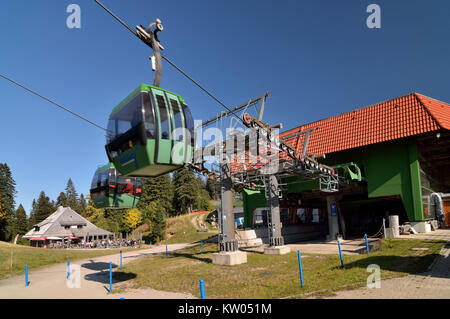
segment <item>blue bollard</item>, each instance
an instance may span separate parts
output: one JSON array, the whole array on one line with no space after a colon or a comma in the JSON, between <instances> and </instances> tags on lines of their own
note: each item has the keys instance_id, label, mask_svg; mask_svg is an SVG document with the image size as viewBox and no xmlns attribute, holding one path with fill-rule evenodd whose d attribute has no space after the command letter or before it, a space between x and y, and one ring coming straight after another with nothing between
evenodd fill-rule
<instances>
[{"instance_id":1,"label":"blue bollard","mask_svg":"<svg viewBox=\"0 0 450 319\"><path fill-rule=\"evenodd\" d=\"M340 242L338 239L338 244L340 257L341 263L341 267L344 268L344 264L343 259L341 248Z\"/></svg>"},{"instance_id":2,"label":"blue bollard","mask_svg":"<svg viewBox=\"0 0 450 319\"><path fill-rule=\"evenodd\" d=\"M301 256L300 250L298 250L298 254L299 270L301 283L301 287L305 286L304 285L302 271Z\"/></svg>"},{"instance_id":3,"label":"blue bollard","mask_svg":"<svg viewBox=\"0 0 450 319\"><path fill-rule=\"evenodd\" d=\"M166 242L166 258L168 258L168 248L167 239Z\"/></svg>"},{"instance_id":4,"label":"blue bollard","mask_svg":"<svg viewBox=\"0 0 450 319\"><path fill-rule=\"evenodd\" d=\"M110 287L109 291L111 294L112 290L112 262L110 262L110 277L109 275L110 279Z\"/></svg>"},{"instance_id":5,"label":"blue bollard","mask_svg":"<svg viewBox=\"0 0 450 319\"><path fill-rule=\"evenodd\" d=\"M205 295L204 280L202 279L200 279L200 285L201 299L206 299Z\"/></svg>"},{"instance_id":6,"label":"blue bollard","mask_svg":"<svg viewBox=\"0 0 450 319\"><path fill-rule=\"evenodd\" d=\"M122 251L120 251L120 267L122 270Z\"/></svg>"},{"instance_id":7,"label":"blue bollard","mask_svg":"<svg viewBox=\"0 0 450 319\"><path fill-rule=\"evenodd\" d=\"M367 234L365 234L365 239L366 245L367 253L369 256L369 248Z\"/></svg>"},{"instance_id":8,"label":"blue bollard","mask_svg":"<svg viewBox=\"0 0 450 319\"><path fill-rule=\"evenodd\" d=\"M201 253L203 253L203 243L201 239Z\"/></svg>"},{"instance_id":9,"label":"blue bollard","mask_svg":"<svg viewBox=\"0 0 450 319\"><path fill-rule=\"evenodd\" d=\"M26 265L25 268L25 286L28 286L29 282L28 281L28 265Z\"/></svg>"},{"instance_id":10,"label":"blue bollard","mask_svg":"<svg viewBox=\"0 0 450 319\"><path fill-rule=\"evenodd\" d=\"M71 279L70 278L70 261L68 261L67 264L67 280Z\"/></svg>"}]
</instances>

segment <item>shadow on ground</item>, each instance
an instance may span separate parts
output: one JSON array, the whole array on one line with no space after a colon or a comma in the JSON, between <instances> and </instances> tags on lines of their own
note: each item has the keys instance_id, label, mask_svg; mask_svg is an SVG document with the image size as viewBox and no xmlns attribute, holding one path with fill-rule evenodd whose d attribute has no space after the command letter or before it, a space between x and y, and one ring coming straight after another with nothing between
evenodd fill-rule
<instances>
[{"instance_id":1,"label":"shadow on ground","mask_svg":"<svg viewBox=\"0 0 450 319\"><path fill-rule=\"evenodd\" d=\"M84 268L91 270L98 270L96 271L108 270L109 272L110 263L104 262L96 262L93 260L88 260L91 262L82 264L81 267ZM115 268L119 267L117 265L113 263L111 268Z\"/></svg>"},{"instance_id":2,"label":"shadow on ground","mask_svg":"<svg viewBox=\"0 0 450 319\"><path fill-rule=\"evenodd\" d=\"M423 256L372 256L350 263L345 263L345 256L344 259L345 269L360 268L367 269L368 266L374 264L379 266L383 270L398 272L442 278L450 278L450 271L428 271L431 264L435 262L433 270L437 267L446 266L448 263L447 257L442 256L437 253Z\"/></svg>"},{"instance_id":3,"label":"shadow on ground","mask_svg":"<svg viewBox=\"0 0 450 319\"><path fill-rule=\"evenodd\" d=\"M207 263L212 263L212 259L209 257L201 257L202 253L198 252L186 253L176 252L176 251L168 254L169 258L174 257L182 257L199 261ZM203 254L217 253L219 251L204 248L203 253Z\"/></svg>"},{"instance_id":4,"label":"shadow on ground","mask_svg":"<svg viewBox=\"0 0 450 319\"><path fill-rule=\"evenodd\" d=\"M84 278L85 280L98 282L100 283L109 285L110 281L110 277L109 270L107 271L102 271L90 274L85 275ZM137 274L128 272L123 272L119 270L113 272L112 280L112 284L120 283L123 282L136 278Z\"/></svg>"}]
</instances>

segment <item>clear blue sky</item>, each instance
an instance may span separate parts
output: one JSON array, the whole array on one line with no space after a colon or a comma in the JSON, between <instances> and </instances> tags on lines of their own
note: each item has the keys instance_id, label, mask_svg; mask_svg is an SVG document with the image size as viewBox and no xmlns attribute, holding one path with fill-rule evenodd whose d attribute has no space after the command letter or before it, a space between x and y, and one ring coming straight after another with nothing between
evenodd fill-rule
<instances>
[{"instance_id":1,"label":"clear blue sky","mask_svg":"<svg viewBox=\"0 0 450 319\"><path fill-rule=\"evenodd\" d=\"M445 0L372 1L322 1L312 0L274 1L252 0L132 1L104 0L105 5L115 12L133 27L138 24L147 25L157 17L161 19L165 28L160 36L166 55L230 106L242 103L269 90L270 94L264 119L271 123L282 123L286 129L416 91L450 103L450 19L450 2ZM151 83L153 78L148 58L150 50L91 0L41 0L37 1L3 0L0 4L0 73L7 75L102 125L106 125L107 116L116 104L141 83ZM28 214L33 200L43 189L54 201L71 176L78 193L88 194L92 175L97 165L107 162L103 132L0 78L0 162L6 162L11 168L17 187L16 204L22 203ZM188 103L196 119L207 119L221 110L217 104L170 66L164 63L162 86L183 96ZM81 29L67 29L66 24L66 8L71 2L81 6ZM372 2L381 6L381 29L368 29L366 25L366 8Z\"/></svg>"}]
</instances>

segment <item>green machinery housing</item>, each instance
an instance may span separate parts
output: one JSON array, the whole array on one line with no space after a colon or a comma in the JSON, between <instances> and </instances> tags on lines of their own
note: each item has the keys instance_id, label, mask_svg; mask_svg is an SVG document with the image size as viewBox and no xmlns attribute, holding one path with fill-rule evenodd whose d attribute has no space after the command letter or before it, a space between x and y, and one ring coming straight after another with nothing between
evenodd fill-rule
<instances>
[{"instance_id":1,"label":"green machinery housing","mask_svg":"<svg viewBox=\"0 0 450 319\"><path fill-rule=\"evenodd\" d=\"M346 150L327 155L323 162L337 170L340 176L344 176L349 184L362 187L365 191L360 200L343 200L340 205L344 213L354 210L359 211L364 203L372 203L377 200L381 201L385 198L393 196L399 197L405 212L407 221L414 222L427 220L431 218L425 214L427 210L426 194L433 192L424 185L425 176L420 166L416 138L412 137L399 140L389 141L359 148ZM255 208L268 206L263 192L252 190L243 190L245 225L250 228L252 219L252 212ZM282 181L290 185L284 190L288 193L315 190L319 190L319 180L301 180L295 175ZM400 209L392 211L397 213Z\"/></svg>"},{"instance_id":2,"label":"green machinery housing","mask_svg":"<svg viewBox=\"0 0 450 319\"><path fill-rule=\"evenodd\" d=\"M138 88L126 97L112 112L109 117L108 126L107 144L105 148L110 161L122 176L145 177L155 177L184 167L192 158L194 147L194 122L190 111L182 97L176 94L157 87L145 84L141 84Z\"/></svg>"}]
</instances>

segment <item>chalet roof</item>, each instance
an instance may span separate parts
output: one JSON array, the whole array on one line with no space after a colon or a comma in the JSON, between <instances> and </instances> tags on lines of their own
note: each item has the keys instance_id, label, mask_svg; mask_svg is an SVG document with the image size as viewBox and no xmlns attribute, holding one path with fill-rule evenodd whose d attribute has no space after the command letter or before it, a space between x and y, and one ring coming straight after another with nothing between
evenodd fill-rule
<instances>
[{"instance_id":1,"label":"chalet roof","mask_svg":"<svg viewBox=\"0 0 450 319\"><path fill-rule=\"evenodd\" d=\"M84 218L69 207L65 207L59 206L57 210L43 221L35 225L39 230L35 230L35 227L22 237L24 238L41 237L65 237L69 236L82 237L87 234L96 236L113 235L108 231L104 230L96 226ZM80 228L70 228L66 229L66 226L83 226Z\"/></svg>"}]
</instances>

